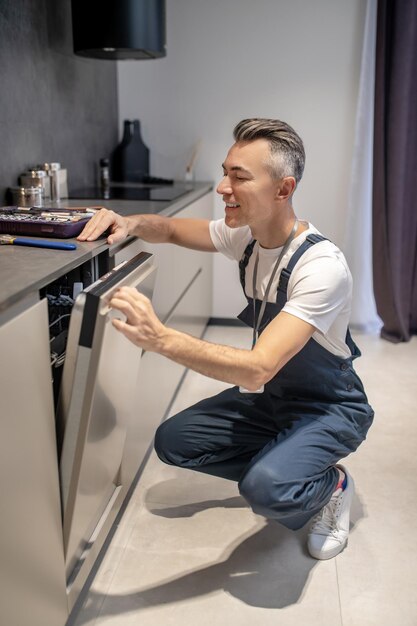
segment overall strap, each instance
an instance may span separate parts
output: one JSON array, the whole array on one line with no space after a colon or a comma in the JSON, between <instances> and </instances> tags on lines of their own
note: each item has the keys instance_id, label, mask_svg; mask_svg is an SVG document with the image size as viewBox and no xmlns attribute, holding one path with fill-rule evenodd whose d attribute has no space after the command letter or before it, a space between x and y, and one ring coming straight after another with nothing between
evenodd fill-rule
<instances>
[{"instance_id":1,"label":"overall strap","mask_svg":"<svg viewBox=\"0 0 417 626\"><path fill-rule=\"evenodd\" d=\"M322 241L324 241L328 238L313 233L307 236L305 241L299 247L289 260L287 267L282 269L277 292L277 303L283 306L287 300L287 292L288 282L292 272L296 264L304 253L313 245Z\"/></svg>"},{"instance_id":2,"label":"overall strap","mask_svg":"<svg viewBox=\"0 0 417 626\"><path fill-rule=\"evenodd\" d=\"M246 268L248 264L250 258L253 252L253 250L256 240L254 239L249 243L245 249L242 257L239 262L239 266L240 282L242 286L244 293L246 297L245 284L245 276Z\"/></svg>"}]
</instances>

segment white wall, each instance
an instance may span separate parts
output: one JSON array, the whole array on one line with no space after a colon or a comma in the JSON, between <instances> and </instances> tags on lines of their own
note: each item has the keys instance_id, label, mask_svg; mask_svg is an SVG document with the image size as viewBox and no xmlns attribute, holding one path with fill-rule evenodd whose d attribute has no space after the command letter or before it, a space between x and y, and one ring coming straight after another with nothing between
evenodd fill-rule
<instances>
[{"instance_id":1,"label":"white wall","mask_svg":"<svg viewBox=\"0 0 417 626\"><path fill-rule=\"evenodd\" d=\"M182 178L194 144L201 138L202 144L195 171L195 179L218 181L221 174L221 164L232 141L232 129L240 119L251 116L280 118L294 126L304 140L307 155L306 170L294 200L297 215L312 222L338 245L343 246L347 204L366 0L181 0L167 0L167 57L160 60L118 63L120 129L124 119L137 118L141 120L143 138L151 151L151 173L158 176ZM234 317L245 304L238 281L237 265L215 254L213 317ZM215 217L222 217L223 207L220 197L215 203Z\"/></svg>"}]
</instances>

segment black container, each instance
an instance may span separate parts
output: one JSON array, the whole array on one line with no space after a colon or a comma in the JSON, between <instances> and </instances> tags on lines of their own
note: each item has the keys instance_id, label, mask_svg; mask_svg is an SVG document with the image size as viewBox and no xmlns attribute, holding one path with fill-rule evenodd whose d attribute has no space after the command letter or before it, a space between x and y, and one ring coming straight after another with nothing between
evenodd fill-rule
<instances>
[{"instance_id":1,"label":"black container","mask_svg":"<svg viewBox=\"0 0 417 626\"><path fill-rule=\"evenodd\" d=\"M152 59L166 56L166 21L165 0L72 0L72 17L74 50L75 54L88 57L113 60L134 59Z\"/></svg>"},{"instance_id":2,"label":"black container","mask_svg":"<svg viewBox=\"0 0 417 626\"><path fill-rule=\"evenodd\" d=\"M142 140L141 136L139 120L124 120L124 134L121 142L112 153L110 159L110 177L112 181L119 182L143 182L149 178L149 150Z\"/></svg>"}]
</instances>

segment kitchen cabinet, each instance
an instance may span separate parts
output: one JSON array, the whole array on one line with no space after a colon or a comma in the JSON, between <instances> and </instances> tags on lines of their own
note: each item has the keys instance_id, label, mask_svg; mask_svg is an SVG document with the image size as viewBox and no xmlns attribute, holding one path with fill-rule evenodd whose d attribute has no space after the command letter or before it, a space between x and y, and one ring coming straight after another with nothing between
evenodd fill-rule
<instances>
[{"instance_id":1,"label":"kitchen cabinet","mask_svg":"<svg viewBox=\"0 0 417 626\"><path fill-rule=\"evenodd\" d=\"M203 334L211 311L212 295L212 257L210 253L189 250L170 244L150 244L135 239L114 254L114 264L125 261L140 250L145 250L154 254L157 270L153 300L154 309L161 321L171 327L183 332L199 337ZM142 364L136 387L134 415L126 442L126 448L122 466L123 475L129 483L134 477L139 464L143 461L152 441L155 430L167 413L170 403L185 371L184 367L155 353L145 353L142 359ZM212 218L212 196L207 194L175 216L179 217Z\"/></svg>"},{"instance_id":2,"label":"kitchen cabinet","mask_svg":"<svg viewBox=\"0 0 417 626\"><path fill-rule=\"evenodd\" d=\"M149 245L133 237L111 248L103 241L81 247L79 264L64 253L61 270L51 262L50 273L39 279L41 258L33 254L33 271L38 274L31 287L29 277L22 274L22 292L13 293L9 283L3 283L7 296L0 302L1 378L2 415L0 438L2 448L0 482L3 504L0 528L0 623L10 626L22 626L30 615L31 626L63 626L69 615L152 444L154 431L165 415L186 368L152 353L143 353L113 328L106 302L111 290L122 284L132 284L151 298L162 321L181 330L201 337L211 312L211 255L167 245ZM65 282L84 289L67 315L70 319L66 350L60 370L51 367L50 335L50 295L65 277ZM178 202L164 208L166 216L172 210L176 216L211 217L212 201L209 187L189 201Z\"/></svg>"},{"instance_id":3,"label":"kitchen cabinet","mask_svg":"<svg viewBox=\"0 0 417 626\"><path fill-rule=\"evenodd\" d=\"M33 626L60 625L65 623L68 610L67 605L64 562L54 411L51 389L48 316L46 300L25 303L24 311L11 311L12 317L0 327L1 357L1 383L0 490L2 502L0 520L0 623L9 626L22 626L30 622Z\"/></svg>"}]
</instances>

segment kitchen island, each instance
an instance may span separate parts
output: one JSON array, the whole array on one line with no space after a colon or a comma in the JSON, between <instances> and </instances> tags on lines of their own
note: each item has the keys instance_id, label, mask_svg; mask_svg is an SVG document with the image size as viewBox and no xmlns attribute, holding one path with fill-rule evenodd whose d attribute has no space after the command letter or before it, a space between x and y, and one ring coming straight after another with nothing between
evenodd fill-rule
<instances>
[{"instance_id":1,"label":"kitchen island","mask_svg":"<svg viewBox=\"0 0 417 626\"><path fill-rule=\"evenodd\" d=\"M116 344L111 324L103 320L103 346L94 335L88 370L76 369L78 359L85 358L86 344L75 342L77 304L109 280L118 280L118 271L137 273L152 299L156 313L165 324L200 337L211 314L211 255L166 244L148 244L133 237L110 247L104 237L94 242L77 242L77 249L72 251L6 246L0 247L1 406L1 490L3 501L0 529L0 623L19 626L30 622L31 626L63 626L93 571L98 556L105 546L147 458L155 429L166 414L185 371L183 367L152 353L142 353L123 337L124 344ZM174 201L71 200L60 203L65 206L103 206L122 214L153 213L168 216L212 218L212 187L210 183L189 184L189 190ZM51 301L63 285L81 293L73 307L63 316L71 319L69 331L60 333L58 339L68 336L68 343L52 360L51 317ZM61 379L71 381L71 367L74 383L70 392L58 393ZM128 389L112 389L111 381L120 374ZM91 505L100 490L101 500L92 511ZM72 457L64 451L72 441L74 445ZM86 400L92 381L97 388ZM63 415L66 402L70 411Z\"/></svg>"}]
</instances>

